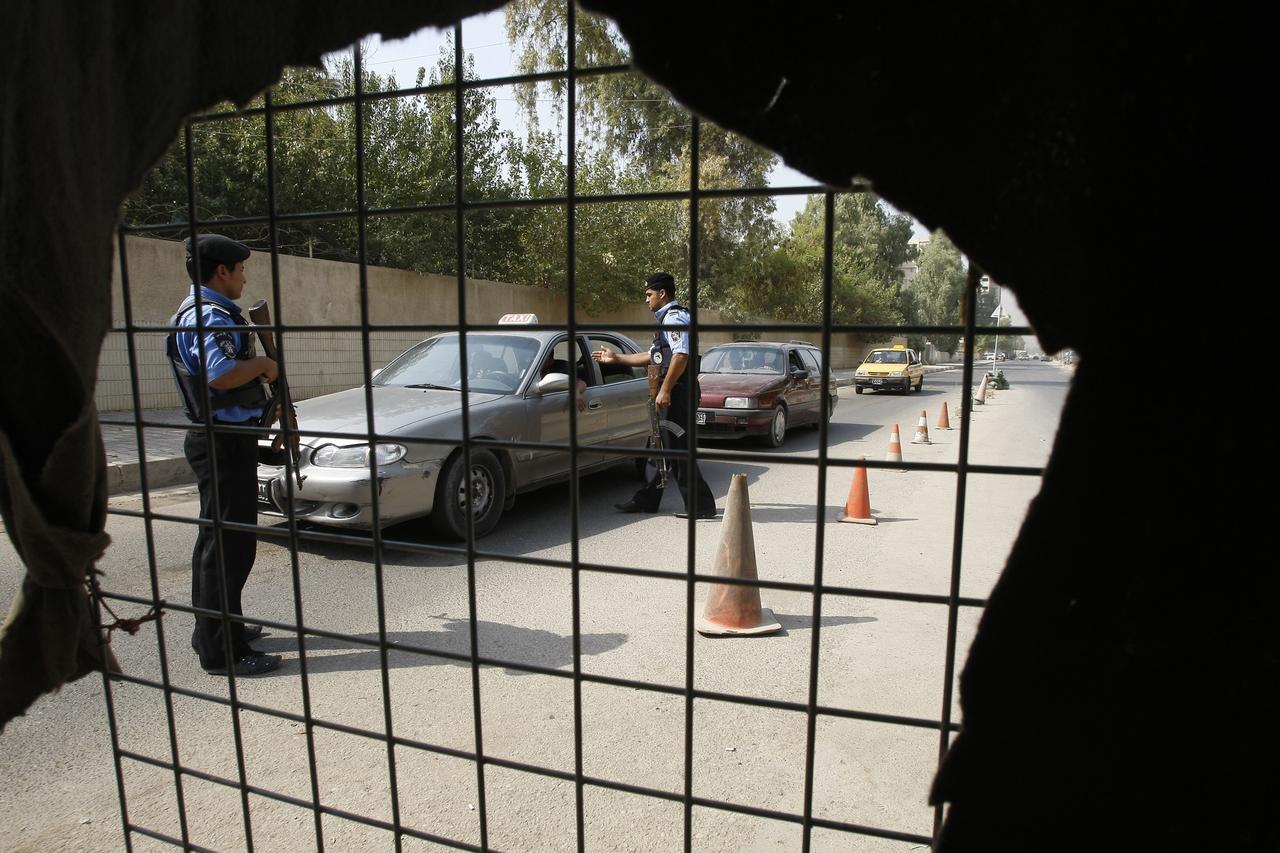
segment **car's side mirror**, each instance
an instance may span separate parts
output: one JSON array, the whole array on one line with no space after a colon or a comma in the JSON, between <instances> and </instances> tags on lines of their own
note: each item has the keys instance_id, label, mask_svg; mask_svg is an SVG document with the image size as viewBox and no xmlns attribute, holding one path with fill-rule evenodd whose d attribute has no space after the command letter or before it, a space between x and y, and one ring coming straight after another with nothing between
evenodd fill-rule
<instances>
[{"instance_id":1,"label":"car's side mirror","mask_svg":"<svg viewBox=\"0 0 1280 853\"><path fill-rule=\"evenodd\" d=\"M536 387L539 395L543 395L559 391L566 391L569 387L569 376L564 373L550 373L540 379Z\"/></svg>"},{"instance_id":2,"label":"car's side mirror","mask_svg":"<svg viewBox=\"0 0 1280 853\"><path fill-rule=\"evenodd\" d=\"M809 378L810 373L807 369L794 369L792 373L793 378L801 380Z\"/></svg>"}]
</instances>

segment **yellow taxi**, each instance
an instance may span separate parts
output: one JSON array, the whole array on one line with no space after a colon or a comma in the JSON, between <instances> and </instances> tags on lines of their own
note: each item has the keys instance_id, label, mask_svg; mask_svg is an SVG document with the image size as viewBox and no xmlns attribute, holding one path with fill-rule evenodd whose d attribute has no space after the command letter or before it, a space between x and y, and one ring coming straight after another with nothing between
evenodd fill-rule
<instances>
[{"instance_id":1,"label":"yellow taxi","mask_svg":"<svg viewBox=\"0 0 1280 853\"><path fill-rule=\"evenodd\" d=\"M904 394L913 388L918 392L922 390L924 373L922 364L917 352L902 345L896 345L891 347L872 349L866 356L855 372L855 392L860 394L866 389L878 390L891 388Z\"/></svg>"}]
</instances>

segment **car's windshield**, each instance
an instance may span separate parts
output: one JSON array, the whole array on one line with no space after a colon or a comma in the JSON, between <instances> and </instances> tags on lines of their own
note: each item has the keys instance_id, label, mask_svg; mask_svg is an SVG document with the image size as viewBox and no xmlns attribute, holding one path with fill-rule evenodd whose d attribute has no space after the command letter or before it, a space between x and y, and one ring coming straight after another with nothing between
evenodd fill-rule
<instances>
[{"instance_id":1,"label":"car's windshield","mask_svg":"<svg viewBox=\"0 0 1280 853\"><path fill-rule=\"evenodd\" d=\"M754 347L732 346L710 349L701 357L700 366L700 373L782 374L784 361L780 350L772 347Z\"/></svg>"},{"instance_id":2,"label":"car's windshield","mask_svg":"<svg viewBox=\"0 0 1280 853\"><path fill-rule=\"evenodd\" d=\"M467 338L468 358L468 386L471 391L505 394L514 393L532 365L540 343L531 338L494 334L469 334ZM398 357L379 373L373 384L377 386L393 386L462 389L457 335L450 334L429 339L415 346Z\"/></svg>"},{"instance_id":3,"label":"car's windshield","mask_svg":"<svg viewBox=\"0 0 1280 853\"><path fill-rule=\"evenodd\" d=\"M908 361L906 350L878 350L870 353L864 363L877 364L906 364Z\"/></svg>"}]
</instances>

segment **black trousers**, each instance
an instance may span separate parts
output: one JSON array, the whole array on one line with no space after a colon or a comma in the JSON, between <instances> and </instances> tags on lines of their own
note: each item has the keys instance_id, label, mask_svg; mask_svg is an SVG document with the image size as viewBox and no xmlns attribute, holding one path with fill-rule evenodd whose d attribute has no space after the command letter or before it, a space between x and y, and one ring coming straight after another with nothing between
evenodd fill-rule
<instances>
[{"instance_id":1,"label":"black trousers","mask_svg":"<svg viewBox=\"0 0 1280 853\"><path fill-rule=\"evenodd\" d=\"M685 451L693 434L688 399L688 386L681 381L672 390L672 403L662 414L662 419L671 421L685 430L684 436L677 437L663 430L664 445L667 449ZM690 474L696 481L692 488L697 488L697 511L701 513L715 506L715 498L695 463L690 472L687 460L682 458L674 462L676 480L686 511L692 510L690 499ZM633 497L634 502L647 510L656 511L661 504L663 489L659 482L659 473L654 461L650 460L645 467L645 484ZM672 464L673 460L668 459L668 466Z\"/></svg>"},{"instance_id":2,"label":"black trousers","mask_svg":"<svg viewBox=\"0 0 1280 853\"><path fill-rule=\"evenodd\" d=\"M197 478L200 500L200 518L256 525L257 519L257 441L254 435L215 433L213 438L217 467L213 466L209 437L203 430L191 430L186 436L184 448L185 455ZM256 533L228 530L216 531L202 526L197 536L192 556L192 605L219 612L222 608L224 590L229 614L242 615L241 594L256 557ZM197 616L193 641L202 666L206 669L225 665L224 621L219 617ZM230 622L233 659L238 659L253 651L243 637L243 623ZM219 500L215 506L214 493L216 479ZM219 559L218 538L221 542L221 565Z\"/></svg>"}]
</instances>

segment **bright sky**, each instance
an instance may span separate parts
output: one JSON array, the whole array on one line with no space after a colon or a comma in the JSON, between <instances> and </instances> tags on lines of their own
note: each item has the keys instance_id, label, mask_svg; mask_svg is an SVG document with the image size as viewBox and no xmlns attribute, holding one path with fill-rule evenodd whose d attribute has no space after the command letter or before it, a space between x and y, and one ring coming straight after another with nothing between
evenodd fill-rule
<instances>
[{"instance_id":1,"label":"bright sky","mask_svg":"<svg viewBox=\"0 0 1280 853\"><path fill-rule=\"evenodd\" d=\"M384 42L374 35L366 40L366 64L369 70L383 76L394 73L399 87L413 87L419 67L425 66L429 71L435 64L442 47L452 50L453 31L426 28L405 39ZM477 76L482 79L514 76L517 72L511 44L507 40L503 10L465 19L463 23L463 50L474 57ZM497 101L498 116L503 128L524 136L528 123L516 104L514 90L508 86L491 90ZM814 180L780 163L769 175L768 186L779 187L815 184ZM784 227L804 205L808 196L775 196L775 219ZM539 125L544 129L557 127L551 103L540 103ZM916 236L923 236L928 232L916 223Z\"/></svg>"}]
</instances>

